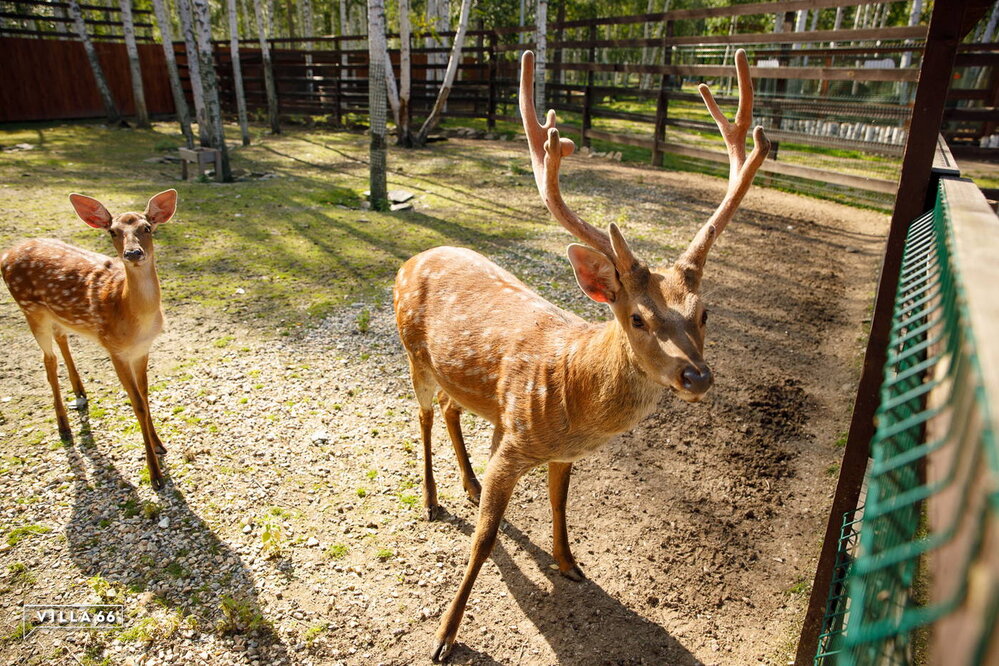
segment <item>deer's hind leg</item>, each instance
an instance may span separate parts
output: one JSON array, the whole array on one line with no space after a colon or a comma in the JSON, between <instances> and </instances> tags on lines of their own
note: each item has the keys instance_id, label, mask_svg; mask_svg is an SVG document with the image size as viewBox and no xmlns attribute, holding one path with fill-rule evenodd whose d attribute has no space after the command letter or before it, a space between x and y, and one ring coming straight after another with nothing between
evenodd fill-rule
<instances>
[{"instance_id":1,"label":"deer's hind leg","mask_svg":"<svg viewBox=\"0 0 999 666\"><path fill-rule=\"evenodd\" d=\"M477 506L480 502L481 486L471 465L461 429L460 419L463 409L441 389L437 395L449 435L453 445L460 470L462 479L462 484L470 501Z\"/></svg>"},{"instance_id":2,"label":"deer's hind leg","mask_svg":"<svg viewBox=\"0 0 999 666\"><path fill-rule=\"evenodd\" d=\"M78 409L84 407L87 403L87 397L69 348L68 338L66 332L57 326L54 329L54 337L65 363L71 384L77 400L75 405Z\"/></svg>"},{"instance_id":3,"label":"deer's hind leg","mask_svg":"<svg viewBox=\"0 0 999 666\"><path fill-rule=\"evenodd\" d=\"M72 440L72 431L70 427L59 385L58 370L58 361L53 349L54 327L52 320L48 317L43 315L25 312L26 318L32 332L43 353L43 360L47 378L52 391L58 429L60 436L64 441Z\"/></svg>"},{"instance_id":4,"label":"deer's hind leg","mask_svg":"<svg viewBox=\"0 0 999 666\"><path fill-rule=\"evenodd\" d=\"M435 520L439 511L436 488L433 472L432 455L433 398L438 385L429 370L425 370L409 355L409 362L412 381L416 398L419 404L419 417L423 447L424 468L423 487L423 503L425 516L429 522Z\"/></svg>"}]
</instances>

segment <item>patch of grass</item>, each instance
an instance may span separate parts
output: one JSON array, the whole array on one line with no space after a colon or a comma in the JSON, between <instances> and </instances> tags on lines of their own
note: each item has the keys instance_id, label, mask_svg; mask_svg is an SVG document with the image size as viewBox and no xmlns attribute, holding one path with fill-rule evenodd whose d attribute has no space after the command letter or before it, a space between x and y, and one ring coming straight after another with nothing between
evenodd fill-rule
<instances>
[{"instance_id":1,"label":"patch of grass","mask_svg":"<svg viewBox=\"0 0 999 666\"><path fill-rule=\"evenodd\" d=\"M10 576L11 583L18 584L33 585L38 578L30 572L27 565L22 562L16 562L8 565L8 572Z\"/></svg>"},{"instance_id":2,"label":"patch of grass","mask_svg":"<svg viewBox=\"0 0 999 666\"><path fill-rule=\"evenodd\" d=\"M42 525L31 524L33 525L26 525L15 528L8 532L6 539L8 545L13 547L22 541L34 535L39 535L51 533L52 528Z\"/></svg>"},{"instance_id":3,"label":"patch of grass","mask_svg":"<svg viewBox=\"0 0 999 666\"><path fill-rule=\"evenodd\" d=\"M269 626L260 609L250 599L225 595L219 605L223 616L215 627L218 632L224 634L234 634L250 632L265 628Z\"/></svg>"},{"instance_id":4,"label":"patch of grass","mask_svg":"<svg viewBox=\"0 0 999 666\"><path fill-rule=\"evenodd\" d=\"M141 509L138 500L134 498L130 498L120 505L119 505L125 518L131 518L137 516L140 512Z\"/></svg>"},{"instance_id":5,"label":"patch of grass","mask_svg":"<svg viewBox=\"0 0 999 666\"><path fill-rule=\"evenodd\" d=\"M394 552L392 550L383 548L378 551L376 555L378 559L384 562L394 556Z\"/></svg>"},{"instance_id":6,"label":"patch of grass","mask_svg":"<svg viewBox=\"0 0 999 666\"><path fill-rule=\"evenodd\" d=\"M310 627L305 631L303 636L304 640L307 644L311 644L327 629L328 625L325 623L320 623Z\"/></svg>"},{"instance_id":7,"label":"patch of grass","mask_svg":"<svg viewBox=\"0 0 999 666\"><path fill-rule=\"evenodd\" d=\"M825 470L825 475L831 478L835 478L839 475L840 467L839 463L833 463L828 466Z\"/></svg>"},{"instance_id":8,"label":"patch of grass","mask_svg":"<svg viewBox=\"0 0 999 666\"><path fill-rule=\"evenodd\" d=\"M365 333L369 330L371 318L371 313L367 308L363 308L355 317L355 321L359 332Z\"/></svg>"},{"instance_id":9,"label":"patch of grass","mask_svg":"<svg viewBox=\"0 0 999 666\"><path fill-rule=\"evenodd\" d=\"M415 508L420 499L416 496L411 494L402 494L398 497L401 503L408 508Z\"/></svg>"},{"instance_id":10,"label":"patch of grass","mask_svg":"<svg viewBox=\"0 0 999 666\"><path fill-rule=\"evenodd\" d=\"M842 432L837 438L834 443L834 448L843 448L846 446L848 439L848 432Z\"/></svg>"},{"instance_id":11,"label":"patch of grass","mask_svg":"<svg viewBox=\"0 0 999 666\"><path fill-rule=\"evenodd\" d=\"M224 336L213 341L213 346L217 348L226 348L236 338L233 336Z\"/></svg>"},{"instance_id":12,"label":"patch of grass","mask_svg":"<svg viewBox=\"0 0 999 666\"><path fill-rule=\"evenodd\" d=\"M359 498L363 498L367 496L368 492L367 488L361 487L356 488L356 493Z\"/></svg>"},{"instance_id":13,"label":"patch of grass","mask_svg":"<svg viewBox=\"0 0 999 666\"><path fill-rule=\"evenodd\" d=\"M327 548L325 552L327 557L334 560L343 559L350 552L347 546L343 544L333 544Z\"/></svg>"},{"instance_id":14,"label":"patch of grass","mask_svg":"<svg viewBox=\"0 0 999 666\"><path fill-rule=\"evenodd\" d=\"M137 641L146 643L150 643L154 641L158 632L158 623L156 619L152 617L147 617L139 620L127 628L118 633L118 639L123 642L132 642Z\"/></svg>"},{"instance_id":15,"label":"patch of grass","mask_svg":"<svg viewBox=\"0 0 999 666\"><path fill-rule=\"evenodd\" d=\"M810 581L802 577L789 587L787 591L791 595L805 595L810 589Z\"/></svg>"},{"instance_id":16,"label":"patch of grass","mask_svg":"<svg viewBox=\"0 0 999 666\"><path fill-rule=\"evenodd\" d=\"M369 469L366 473L366 477L371 480L374 480L378 475L378 471L375 469Z\"/></svg>"}]
</instances>

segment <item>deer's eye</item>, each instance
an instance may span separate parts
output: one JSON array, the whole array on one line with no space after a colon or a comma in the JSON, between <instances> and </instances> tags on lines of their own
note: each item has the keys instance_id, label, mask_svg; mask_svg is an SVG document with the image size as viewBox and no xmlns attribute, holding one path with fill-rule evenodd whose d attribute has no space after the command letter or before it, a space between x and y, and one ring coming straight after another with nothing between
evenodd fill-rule
<instances>
[{"instance_id":1,"label":"deer's eye","mask_svg":"<svg viewBox=\"0 0 999 666\"><path fill-rule=\"evenodd\" d=\"M706 325L706 324L708 317L708 313L705 309L702 313L701 320L701 324L702 326Z\"/></svg>"},{"instance_id":2,"label":"deer's eye","mask_svg":"<svg viewBox=\"0 0 999 666\"><path fill-rule=\"evenodd\" d=\"M151 225L147 224L144 225L144 230L146 233L150 233L152 230L152 229Z\"/></svg>"},{"instance_id":3,"label":"deer's eye","mask_svg":"<svg viewBox=\"0 0 999 666\"><path fill-rule=\"evenodd\" d=\"M645 327L645 323L639 314L633 314L631 317L631 321L634 328L640 329Z\"/></svg>"}]
</instances>

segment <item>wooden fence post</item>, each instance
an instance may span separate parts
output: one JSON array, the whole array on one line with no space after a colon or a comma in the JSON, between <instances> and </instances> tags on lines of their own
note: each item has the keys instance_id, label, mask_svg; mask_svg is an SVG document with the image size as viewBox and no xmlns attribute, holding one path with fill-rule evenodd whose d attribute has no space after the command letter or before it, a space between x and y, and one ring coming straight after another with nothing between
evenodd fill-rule
<instances>
[{"instance_id":1,"label":"wooden fence post","mask_svg":"<svg viewBox=\"0 0 999 666\"><path fill-rule=\"evenodd\" d=\"M592 124L591 110L593 99L594 72L592 68L586 72L586 85L584 95L584 103L582 115L581 132L581 145L585 147L590 147L590 139L588 134ZM588 34L588 38L590 43L589 52L589 64L595 64L596 50L595 45L597 28L595 23L590 25Z\"/></svg>"},{"instance_id":2,"label":"wooden fence post","mask_svg":"<svg viewBox=\"0 0 999 666\"><path fill-rule=\"evenodd\" d=\"M660 83L656 109L655 126L653 136L652 162L654 166L662 167L664 162L664 155L659 144L665 141L665 130L668 117L669 87L672 82L672 77L666 73L662 73L660 79ZM671 18L667 23L662 39L663 65L668 66L672 64L672 51L669 43L674 35L674 22Z\"/></svg>"},{"instance_id":3,"label":"wooden fence post","mask_svg":"<svg viewBox=\"0 0 999 666\"><path fill-rule=\"evenodd\" d=\"M496 124L497 96L497 54L496 50L497 34L495 31L490 31L488 41L488 55L489 59L488 76L488 95L489 95L487 107L487 128L494 131Z\"/></svg>"},{"instance_id":4,"label":"wooden fence post","mask_svg":"<svg viewBox=\"0 0 999 666\"><path fill-rule=\"evenodd\" d=\"M334 86L333 114L336 119L337 125L341 125L343 116L341 100L342 92L342 87L343 67L341 49L341 35L334 36L334 71L335 73Z\"/></svg>"}]
</instances>

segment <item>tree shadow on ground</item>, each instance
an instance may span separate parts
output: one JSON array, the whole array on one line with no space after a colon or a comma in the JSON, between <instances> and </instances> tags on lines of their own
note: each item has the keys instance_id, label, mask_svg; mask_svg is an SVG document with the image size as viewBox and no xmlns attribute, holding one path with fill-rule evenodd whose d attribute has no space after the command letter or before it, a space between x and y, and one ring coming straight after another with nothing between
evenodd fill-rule
<instances>
[{"instance_id":1,"label":"tree shadow on ground","mask_svg":"<svg viewBox=\"0 0 999 666\"><path fill-rule=\"evenodd\" d=\"M66 530L70 556L83 576L99 577L112 586L135 592L152 592L154 601L186 618L200 633L241 634L269 652L268 664L287 657L286 649L262 611L250 570L239 556L220 540L191 508L178 488L171 481L165 464L166 486L160 490L155 503L144 503L135 486L125 480L95 442L89 424L89 411L83 408L80 414L82 425L77 440L64 445L76 490L72 515ZM141 447L131 452L130 463L143 464ZM134 618L139 609L126 606L125 618ZM158 526L163 517L170 521L167 527ZM116 600L120 600L125 590L117 589ZM126 619L125 629L135 620Z\"/></svg>"},{"instance_id":2,"label":"tree shadow on ground","mask_svg":"<svg viewBox=\"0 0 999 666\"><path fill-rule=\"evenodd\" d=\"M698 666L703 663L661 626L640 615L609 594L595 581L589 579L581 583L571 581L549 569L554 560L549 553L532 542L525 533L505 519L500 533L519 547L534 560L540 570L548 573L555 590L549 592L524 573L503 544L504 538L498 539L491 556L502 578L525 616L529 617L557 657L557 663L576 664L598 664L659 663L674 666ZM489 655L475 650L462 642L462 632L459 628L458 640L450 659L451 663L482 664L496 663ZM442 508L443 519L454 525L468 538L474 530L474 525Z\"/></svg>"}]
</instances>

